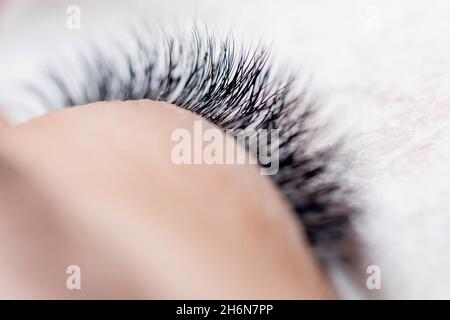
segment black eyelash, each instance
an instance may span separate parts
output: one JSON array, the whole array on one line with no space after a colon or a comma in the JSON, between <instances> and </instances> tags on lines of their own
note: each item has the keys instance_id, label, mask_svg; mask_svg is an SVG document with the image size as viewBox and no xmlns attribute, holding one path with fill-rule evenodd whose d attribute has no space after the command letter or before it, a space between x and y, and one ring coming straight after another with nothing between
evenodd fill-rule
<instances>
[{"instance_id":1,"label":"black eyelash","mask_svg":"<svg viewBox=\"0 0 450 320\"><path fill-rule=\"evenodd\" d=\"M309 151L314 139L314 131L307 124L320 104L306 98L305 90L296 93L294 89L295 77L274 74L269 62L269 52L261 46L251 49L238 48L231 36L219 42L207 33L196 29L185 39L174 36L156 36L150 32L148 38L135 32L133 39L134 49L116 44L113 57L99 51L89 55L81 55L81 67L77 65L79 77L76 84L67 79L66 73L50 72L51 81L56 88L54 97L40 95L50 110L59 104L67 107L99 101L150 99L170 102L195 113L225 129L247 129L251 125L253 129L280 129L280 155L279 172L272 177L289 201L305 225L308 238L318 249L319 253L332 254L337 253L340 257L348 258L352 255L350 241L354 238L350 226L350 220L356 210L348 201L349 195L338 178L330 171L329 165L338 150L336 145L317 151ZM72 88L79 88L76 94Z\"/></svg>"}]
</instances>

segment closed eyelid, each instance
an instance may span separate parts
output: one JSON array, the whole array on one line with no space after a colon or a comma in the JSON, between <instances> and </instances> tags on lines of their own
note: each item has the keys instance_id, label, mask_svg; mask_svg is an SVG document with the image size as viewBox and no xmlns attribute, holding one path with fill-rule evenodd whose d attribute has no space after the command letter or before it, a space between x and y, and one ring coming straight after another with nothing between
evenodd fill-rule
<instances>
[{"instance_id":1,"label":"closed eyelid","mask_svg":"<svg viewBox=\"0 0 450 320\"><path fill-rule=\"evenodd\" d=\"M353 249L349 242L353 237L349 224L350 217L358 211L348 198L348 190L328 167L337 151L337 146L328 146L317 151L311 151L315 140L311 118L320 105L298 86L294 75L281 72L273 66L268 50L261 43L257 47L238 45L231 36L222 38L196 28L186 33L156 32L146 27L144 31L132 33L130 39L122 44L114 44L107 50L91 49L88 54L80 53L75 61L65 63L63 68L51 67L44 72L48 80L33 86L32 91L40 98L46 109L50 110L101 101L146 99L169 102L200 116L224 129L238 129L244 131L254 129L277 129L281 133L278 145L280 152L278 173L271 176L304 224L309 240L323 251L344 256ZM256 153L255 158L260 159Z\"/></svg>"}]
</instances>

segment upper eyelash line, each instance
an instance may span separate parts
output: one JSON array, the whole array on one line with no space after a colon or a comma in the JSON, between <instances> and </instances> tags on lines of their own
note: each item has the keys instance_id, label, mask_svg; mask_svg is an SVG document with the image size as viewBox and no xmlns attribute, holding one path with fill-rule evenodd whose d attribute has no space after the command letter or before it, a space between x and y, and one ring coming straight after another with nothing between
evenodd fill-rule
<instances>
[{"instance_id":1,"label":"upper eyelash line","mask_svg":"<svg viewBox=\"0 0 450 320\"><path fill-rule=\"evenodd\" d=\"M273 178L304 223L307 235L311 242L317 245L320 254L339 254L347 258L347 250L352 250L348 244L351 232L348 227L350 219L357 210L348 200L347 191L328 170L328 163L335 153L335 145L311 153L307 150L314 132L306 124L318 106L314 101L307 101L304 91L294 92L295 77L291 75L282 76L273 72L267 49L260 44L254 49L238 48L231 35L219 42L207 32L203 34L195 27L187 39L169 34L155 35L149 28L145 28L146 33L135 32L132 37L135 48L117 45L112 56L95 48L92 55L80 54L79 60L82 67L77 66L79 79L73 84L61 70L51 69L47 72L49 81L40 84L32 89L51 110L60 105L67 107L86 104L99 101L148 99L166 101L191 111L225 129L267 129L276 128L280 130L280 171ZM53 90L43 89L44 83L53 86ZM78 93L73 88L80 89Z\"/></svg>"}]
</instances>

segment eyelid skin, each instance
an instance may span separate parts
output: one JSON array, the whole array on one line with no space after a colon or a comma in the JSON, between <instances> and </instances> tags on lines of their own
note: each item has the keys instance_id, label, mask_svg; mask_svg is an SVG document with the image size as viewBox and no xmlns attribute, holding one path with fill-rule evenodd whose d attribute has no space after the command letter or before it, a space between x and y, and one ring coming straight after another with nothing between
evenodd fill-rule
<instances>
[{"instance_id":1,"label":"eyelid skin","mask_svg":"<svg viewBox=\"0 0 450 320\"><path fill-rule=\"evenodd\" d=\"M1 130L9 126L8 122L0 115L0 130Z\"/></svg>"},{"instance_id":2,"label":"eyelid skin","mask_svg":"<svg viewBox=\"0 0 450 320\"><path fill-rule=\"evenodd\" d=\"M146 27L131 33L129 39L116 39L103 48L95 43L87 51L75 50L75 59L62 59L61 65L52 60L49 68L42 70L43 80L33 84L28 92L34 95L44 109L49 110L104 101L118 100L125 101L144 99L169 102L198 115L223 129L242 130L244 134L251 130L278 130L279 168L271 178L289 201L305 227L309 241L316 249L316 254L325 260L338 258L343 261L357 260L351 219L358 211L345 180L340 178L346 173L333 171L331 167L339 151L340 137L333 138L334 142L316 147L317 135L326 129L324 124L315 122L315 115L321 106L320 97L315 97L295 79L302 77L279 69L269 55L270 50L263 45L249 46L235 42L232 36L222 38L194 26L191 31L169 32ZM263 159L259 154L251 154L256 159Z\"/></svg>"},{"instance_id":3,"label":"eyelid skin","mask_svg":"<svg viewBox=\"0 0 450 320\"><path fill-rule=\"evenodd\" d=\"M101 103L52 113L22 125L8 129L0 138L3 150L31 179L38 182L60 209L58 218L68 224L65 229L68 245L84 264L88 278L101 290L104 282L91 278L96 255L101 266L122 256L122 263L109 265L108 274L125 271L132 284L139 283L138 292L142 297L177 298L273 298L329 298L333 295L320 271L306 242L302 230L286 202L268 178L260 175L257 166L246 165L178 166L170 163L170 132L181 127L192 129L193 121L199 118L188 112L167 104L158 102ZM102 291L90 291L88 287L79 294L95 295ZM95 245L91 252L88 243ZM178 272L181 264L185 272ZM59 255L56 248L52 254Z\"/></svg>"}]
</instances>

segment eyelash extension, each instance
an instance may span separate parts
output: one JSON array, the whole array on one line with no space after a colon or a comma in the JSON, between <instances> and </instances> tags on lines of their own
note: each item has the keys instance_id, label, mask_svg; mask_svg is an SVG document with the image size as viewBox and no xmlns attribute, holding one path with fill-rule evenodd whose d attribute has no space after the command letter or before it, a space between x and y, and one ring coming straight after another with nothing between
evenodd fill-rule
<instances>
[{"instance_id":1,"label":"eyelash extension","mask_svg":"<svg viewBox=\"0 0 450 320\"><path fill-rule=\"evenodd\" d=\"M279 129L279 172L271 177L288 200L304 224L307 236L320 257L334 256L348 261L354 255L352 242L354 237L351 227L351 218L357 211L349 200L349 193L329 165L337 153L338 145L311 151L315 133L319 128L311 128L307 125L320 105L307 97L305 90L295 91L296 77L275 72L269 61L269 52L261 44L249 50L243 46L238 46L231 36L218 40L208 33L195 28L184 36L152 32L147 27L144 32L133 31L128 44L114 44L111 51L91 50L89 54L80 54L73 66L73 72L68 71L68 65L49 72L47 86L52 86L54 90L44 89L43 84L33 88L49 111L55 109L58 105L68 107L100 101L146 99L169 102L195 113L224 129Z\"/></svg>"}]
</instances>

